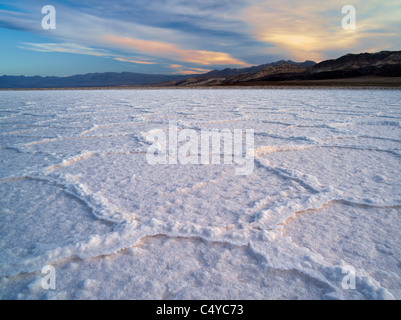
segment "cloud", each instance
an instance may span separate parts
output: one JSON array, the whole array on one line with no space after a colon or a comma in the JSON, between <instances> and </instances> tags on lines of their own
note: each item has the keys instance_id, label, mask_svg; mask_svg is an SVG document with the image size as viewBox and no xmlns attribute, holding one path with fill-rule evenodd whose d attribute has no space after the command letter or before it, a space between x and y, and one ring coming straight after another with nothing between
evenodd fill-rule
<instances>
[{"instance_id":1,"label":"cloud","mask_svg":"<svg viewBox=\"0 0 401 320\"><path fill-rule=\"evenodd\" d=\"M114 60L124 62L128 62L137 64L141 64L152 65L157 63L147 61L143 61L127 59L118 57L113 58Z\"/></svg>"},{"instance_id":2,"label":"cloud","mask_svg":"<svg viewBox=\"0 0 401 320\"><path fill-rule=\"evenodd\" d=\"M68 53L88 55L110 57L111 54L101 49L94 49L89 47L76 44L72 43L36 43L22 42L19 48L33 51L42 52L57 52Z\"/></svg>"},{"instance_id":3,"label":"cloud","mask_svg":"<svg viewBox=\"0 0 401 320\"><path fill-rule=\"evenodd\" d=\"M238 59L233 58L230 54L223 52L218 52L203 50L182 49L182 48L175 44L166 42L151 40L146 40L129 37L112 35L103 36L103 40L115 46L131 50L135 52L139 52L157 57L170 59L172 60L203 65L230 65L249 66L249 64Z\"/></svg>"},{"instance_id":4,"label":"cloud","mask_svg":"<svg viewBox=\"0 0 401 320\"><path fill-rule=\"evenodd\" d=\"M76 4L72 5L67 3L54 3L57 14L57 30L45 31L40 28L40 22L43 15L31 3L27 4L25 15L16 14L6 20L7 24L52 39L54 43L49 42L38 44L27 42L20 47L26 49L44 52L61 52L111 57L118 61L142 64L166 64L185 63L189 67L195 67L207 65L217 65L249 66L250 64L231 55L235 52L236 34L231 31L236 20L229 16L227 12L233 12L238 9L229 9L229 1L224 1L217 3L210 1L194 1L190 3L179 0L158 1L150 3L143 1L138 1L134 7L132 2L122 1L117 1L111 6L110 2L102 1L90 2L84 6ZM148 17L153 13L153 19L140 20L141 12ZM144 55L145 59L129 58L131 54L138 55ZM187 21L186 27L180 26L173 21ZM207 24L211 29L206 32ZM131 19L132 14L138 19ZM237 6L241 1L236 0ZM161 19L165 23L158 23ZM91 49L95 47L104 49ZM224 8L227 10L215 10ZM215 32L219 29L224 31Z\"/></svg>"},{"instance_id":5,"label":"cloud","mask_svg":"<svg viewBox=\"0 0 401 320\"><path fill-rule=\"evenodd\" d=\"M369 1L355 0L353 2L356 9L357 25L357 30L344 30L340 24L344 16L341 11L344 4L334 0L328 0L324 1L312 0L307 1L283 0L279 2L254 0L249 8L245 9L242 14L243 19L253 26L252 30L255 38L274 45L274 47L266 49L269 54L286 54L299 60L314 59L318 61L329 57L331 52L340 52L344 53L364 51L373 51L387 49L399 49L401 43L399 35L399 18L401 14L401 8L398 1L385 1L373 0Z\"/></svg>"},{"instance_id":6,"label":"cloud","mask_svg":"<svg viewBox=\"0 0 401 320\"><path fill-rule=\"evenodd\" d=\"M35 29L35 26L38 25L31 15L24 12L9 10L4 10L0 9L0 28L4 28L18 30L28 30ZM38 28L35 30L39 30Z\"/></svg>"},{"instance_id":7,"label":"cloud","mask_svg":"<svg viewBox=\"0 0 401 320\"><path fill-rule=\"evenodd\" d=\"M96 56L127 63L132 63L132 67L155 69L149 65L155 64L162 68L180 72L186 72L207 70L209 66L215 68L222 66L247 66L265 63L284 58L303 61L309 59L318 61L351 52L390 50L399 50L401 46L401 37L399 37L401 9L398 0L374 1L353 0L357 14L357 30L344 30L341 26L342 15L341 10L343 5L336 0L319 1L315 0L300 1L294 0L223 0L219 1L207 0L156 0L150 2L146 0L117 0L112 2L104 0L89 0L84 3L78 0L60 1L51 1L57 11L57 30L41 30L41 6L26 0L17 3L5 0L19 9L13 12L9 5L6 10L0 10L0 27L26 31L39 37L26 38L19 48L44 52L62 52ZM33 43L39 39L47 43Z\"/></svg>"},{"instance_id":8,"label":"cloud","mask_svg":"<svg viewBox=\"0 0 401 320\"><path fill-rule=\"evenodd\" d=\"M186 68L181 65L170 65L171 68L181 69L179 71L175 72L172 73L174 74L201 74L206 73L212 71L211 69L195 68Z\"/></svg>"},{"instance_id":9,"label":"cloud","mask_svg":"<svg viewBox=\"0 0 401 320\"><path fill-rule=\"evenodd\" d=\"M19 48L39 52L56 52L77 54L90 55L100 57L108 57L121 62L127 62L137 64L151 65L156 64L155 62L135 60L116 56L114 54L102 49L96 49L72 43L34 43L22 42Z\"/></svg>"}]
</instances>

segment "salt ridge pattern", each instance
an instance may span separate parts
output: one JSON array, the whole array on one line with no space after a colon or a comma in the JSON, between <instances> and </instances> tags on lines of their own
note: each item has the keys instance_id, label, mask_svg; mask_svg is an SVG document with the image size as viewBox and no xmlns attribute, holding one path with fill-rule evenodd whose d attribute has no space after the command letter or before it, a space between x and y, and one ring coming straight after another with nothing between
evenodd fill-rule
<instances>
[{"instance_id":1,"label":"salt ridge pattern","mask_svg":"<svg viewBox=\"0 0 401 320\"><path fill-rule=\"evenodd\" d=\"M401 182L399 178L401 159L401 92L394 90L192 90L31 91L21 92L1 92L0 97L0 193L0 298L23 299L401 299ZM235 176L235 165L151 165L146 162L147 142L146 133L154 129L168 131L169 121L175 121L180 129L255 129L255 169L250 176ZM45 291L40 286L42 266L53 265L57 273L57 290ZM356 269L356 290L346 290L342 287L343 267L349 265Z\"/></svg>"}]
</instances>

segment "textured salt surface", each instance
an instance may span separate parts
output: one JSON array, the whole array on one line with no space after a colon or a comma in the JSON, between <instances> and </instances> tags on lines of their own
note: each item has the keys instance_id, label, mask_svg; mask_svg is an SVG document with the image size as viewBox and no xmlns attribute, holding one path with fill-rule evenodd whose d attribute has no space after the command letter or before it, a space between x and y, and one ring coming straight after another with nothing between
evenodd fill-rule
<instances>
[{"instance_id":1,"label":"textured salt surface","mask_svg":"<svg viewBox=\"0 0 401 320\"><path fill-rule=\"evenodd\" d=\"M401 91L377 90L113 90L107 91L60 91L0 92L0 299L401 299L401 183L399 178L401 159ZM235 164L150 165L145 157L150 142L145 138L151 129L168 130L170 121L176 122L179 129L230 129L253 129L255 133L255 166L252 175L235 176ZM42 286L42 267L52 265L56 272L56 290L45 290ZM356 288L347 290L343 287L344 265L355 268Z\"/></svg>"}]
</instances>

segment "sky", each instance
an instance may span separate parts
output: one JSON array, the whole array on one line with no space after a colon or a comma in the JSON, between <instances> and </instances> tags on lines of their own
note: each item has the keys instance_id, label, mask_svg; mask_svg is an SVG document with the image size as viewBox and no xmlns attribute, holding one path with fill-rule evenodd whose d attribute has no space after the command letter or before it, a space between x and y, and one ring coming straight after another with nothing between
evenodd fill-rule
<instances>
[{"instance_id":1,"label":"sky","mask_svg":"<svg viewBox=\"0 0 401 320\"><path fill-rule=\"evenodd\" d=\"M386 50L401 50L401 0L309 0L305 1L289 0L190 0L115 0L111 1L99 0L44 0L18 1L0 0L0 75L51 76L64 76L97 72L132 72L156 74L187 74L204 73L215 69L240 68L288 59L299 62L307 60L320 61L339 57L348 53L375 52ZM344 5L352 5L355 9L356 29L344 29L342 22L350 12L342 13ZM42 12L42 8L49 4L55 8L55 29L43 29L42 20L49 24L48 11Z\"/></svg>"}]
</instances>

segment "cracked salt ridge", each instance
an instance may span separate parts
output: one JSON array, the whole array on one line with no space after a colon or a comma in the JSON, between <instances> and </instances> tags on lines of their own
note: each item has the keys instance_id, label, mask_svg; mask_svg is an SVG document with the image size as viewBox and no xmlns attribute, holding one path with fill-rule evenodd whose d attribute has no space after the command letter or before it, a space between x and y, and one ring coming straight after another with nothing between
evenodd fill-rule
<instances>
[{"instance_id":1,"label":"cracked salt ridge","mask_svg":"<svg viewBox=\"0 0 401 320\"><path fill-rule=\"evenodd\" d=\"M309 165L309 170L322 173L327 172L330 177L328 178L323 174L320 180L325 180L334 185L341 191L343 195L341 199L355 203L374 205L378 207L386 207L397 206L401 204L401 199L399 198L399 190L397 190L398 181L394 177L394 170L398 167L401 154L393 150L383 149L369 147L351 146L322 145L302 148L288 148L292 151L296 152L301 151L300 155L295 159L297 162L296 167L299 167L299 158L305 162L305 170ZM361 166L355 168L370 169L368 173L370 177L369 184L364 179L364 175L353 172L361 185L360 187L362 192L355 192L356 188L350 185L350 181L338 179L338 175L333 176L333 170L327 171L329 168L322 161L316 161L318 154L311 158L310 149L321 149L336 150L365 151L388 154L393 157L380 158L376 155L371 156L371 163L378 162L375 168L367 166L361 162ZM285 165L285 172L288 172L288 166L290 166L294 160L294 154L283 159L290 163ZM272 167L268 159L264 161L271 170L282 171L281 166ZM261 155L274 153L275 149L271 150L268 148L264 153L261 149ZM329 167L332 155L327 152ZM271 161L278 161L283 158L276 157ZM359 194L368 196L368 198L359 196ZM349 169L352 173L352 167L348 166ZM355 162L361 160L355 158ZM323 166L319 169L320 164ZM383 165L387 162L387 166Z\"/></svg>"},{"instance_id":2,"label":"cracked salt ridge","mask_svg":"<svg viewBox=\"0 0 401 320\"><path fill-rule=\"evenodd\" d=\"M352 292L347 292L339 285L344 277L342 267L346 265L343 261L338 265L334 265L326 261L323 256L313 252L304 247L299 247L294 244L289 237L283 237L284 228L287 222L302 212L320 209L335 201L341 201L341 193L330 187L323 189L317 190L320 186L316 184L314 177L311 179L307 179L316 193L311 195L301 196L301 199L296 199L287 203L284 207L279 205L275 208L263 211L259 214L255 215L253 220L250 225L265 229L270 227L270 231L261 231L259 239L250 241L250 247L254 254L260 254L265 260L265 267L283 270L296 270L330 287L332 291L323 295L322 299L347 299L351 298L382 299L395 299L395 297L377 281L362 269L358 270L356 277L360 291ZM295 180L299 182L300 173L296 171L290 171L288 175L284 170L284 177ZM268 168L282 175L283 171L264 165ZM306 185L307 181L302 183Z\"/></svg>"},{"instance_id":3,"label":"cracked salt ridge","mask_svg":"<svg viewBox=\"0 0 401 320\"><path fill-rule=\"evenodd\" d=\"M248 246L248 241L241 231L229 232L223 228L204 227L190 223L185 224L176 222L169 222L162 221L152 218L152 219L139 225L134 221L130 221L117 224L112 232L107 234L91 236L86 242L82 241L78 243L59 247L47 251L41 255L23 260L10 266L7 264L3 266L0 276L12 276L24 272L30 273L40 270L45 265L51 263L51 264L66 258L77 257L84 259L114 254L138 244L143 238L161 235L178 238L186 238L201 239L206 242L219 243L224 243L236 246Z\"/></svg>"},{"instance_id":4,"label":"cracked salt ridge","mask_svg":"<svg viewBox=\"0 0 401 320\"><path fill-rule=\"evenodd\" d=\"M46 261L51 257L57 260L70 256L78 256L82 258L89 258L112 254L133 246L139 242L142 238L159 235L181 238L200 238L207 242L221 242L236 246L246 246L251 242L250 248L253 252L261 255L270 268L285 270L296 270L307 275L325 285L329 285L332 291L323 298L347 298L337 286L342 277L341 268L322 262L320 257L310 253L299 258L299 248L295 248L290 254L292 260L288 259L288 252L284 254L286 258L280 257L279 261L287 261L284 265L276 263L271 264L271 251L278 252L277 245L266 249L268 243L277 240L277 236L272 236L274 232L265 232L257 233L256 239L252 241L256 233L251 233L248 237L244 237L245 232L238 230L236 236L231 232L227 234L222 234L222 228L203 227L192 224L186 224L174 222L167 223L154 218L138 226L133 222L124 222L117 225L114 232L110 234L105 238L94 236L86 243L80 243L76 248L65 248L60 255L59 249L47 254ZM394 297L366 274L357 275L358 282L365 288L365 298L380 299L390 299ZM301 205L298 203L288 208L291 215L296 209L301 210ZM298 180L299 173L290 172L291 176L286 173L285 177ZM303 210L310 210L313 206L307 201ZM308 261L317 263L319 267L307 262L300 266L298 261ZM287 251L289 247L294 245L287 242L283 248ZM319 207L319 202L313 201L315 208ZM281 215L280 221L289 217ZM310 182L317 188L313 178ZM260 245L260 237L264 238ZM280 238L280 242L287 240ZM296 263L292 263L294 259Z\"/></svg>"},{"instance_id":5,"label":"cracked salt ridge","mask_svg":"<svg viewBox=\"0 0 401 320\"><path fill-rule=\"evenodd\" d=\"M30 272L36 271L34 265L40 268L44 263L74 256L82 258L91 258L116 253L125 249L132 247L144 238L161 235L178 238L199 238L207 242L215 242L226 243L236 246L250 246L251 252L261 256L265 262L264 268L269 267L275 270L296 270L318 281L323 285L329 285L331 292L322 298L348 298L338 286L342 278L341 267L325 263L322 257L304 248L298 248L283 239L272 244L265 238L261 242L258 238L250 242L242 234L237 234L234 240L232 233L228 236L221 235L221 229L211 228L204 228L191 224L172 223L168 224L156 219L152 219L136 228L132 222L119 224L114 232L103 239L99 236L94 236L86 243L82 243L48 252L43 256L25 262L25 272L29 270L28 265L32 266ZM394 298L385 289L381 288L379 284L365 274L357 275L358 282L363 284L366 298L379 299L389 299ZM278 242L282 246L277 246Z\"/></svg>"},{"instance_id":6,"label":"cracked salt ridge","mask_svg":"<svg viewBox=\"0 0 401 320\"><path fill-rule=\"evenodd\" d=\"M317 209L334 200L341 199L342 193L331 186L322 186L316 177L294 170L285 169L280 167L270 165L268 160L256 158L255 160L257 164L285 179L291 180L297 183L310 192L310 194L302 194L294 199L288 199L286 203L283 205L281 199L269 204L268 208L263 209L257 213L253 215L250 221L251 225L262 229L279 230L283 228L282 224L298 212L313 209ZM262 147L263 148L257 150L257 152L271 152L271 149Z\"/></svg>"},{"instance_id":7,"label":"cracked salt ridge","mask_svg":"<svg viewBox=\"0 0 401 320\"><path fill-rule=\"evenodd\" d=\"M47 171L53 171L60 168L65 167L67 167L77 162L85 160L95 156L121 155L140 154L146 154L146 150L141 148L137 148L133 150L123 150L125 149L120 150L116 149L117 150L112 150L90 151L85 151L81 153L67 159L63 159L61 163L57 164L51 166L46 168Z\"/></svg>"},{"instance_id":8,"label":"cracked salt ridge","mask_svg":"<svg viewBox=\"0 0 401 320\"><path fill-rule=\"evenodd\" d=\"M362 298L375 300L378 299L392 300L396 298L386 289L382 287L379 283L363 270L358 270L355 276L360 290L356 291L352 290L344 290L341 286L344 275L341 268L345 266L345 263L334 265L325 261L324 257L304 247L299 247L292 243L289 238L281 238L279 244L265 241L254 241L250 243L250 247L254 254L258 254L265 258L265 266L276 269L283 270L296 270L330 287L330 291L322 296L323 299L360 299Z\"/></svg>"},{"instance_id":9,"label":"cracked salt ridge","mask_svg":"<svg viewBox=\"0 0 401 320\"><path fill-rule=\"evenodd\" d=\"M57 182L49 180L44 177L30 177L26 176L14 179L5 179L1 184L2 191L10 191L15 183L27 181L23 184L18 184L19 188L15 192L11 192L9 196L18 202L11 206L8 199L1 199L5 207L0 218L4 221L1 232L5 236L0 243L4 250L0 256L1 260L1 276L13 275L30 270L41 257L46 256L50 259L56 250L60 251L67 244L85 237L87 232L92 233L104 232L105 228L98 224L88 223L89 214L82 211L87 204L74 196L69 198L62 185ZM57 205L61 206L66 205L71 207L67 213L66 209L58 213ZM65 227L54 233L54 228L60 228L60 222L65 223ZM18 236L19 242L11 241L14 234ZM28 207L26 211L20 210L24 205ZM74 228L71 219L77 224ZM79 233L69 234L73 230ZM69 199L79 200L74 203ZM39 190L34 194L32 190ZM42 205L46 209L43 213ZM53 203L53 207L48 206Z\"/></svg>"},{"instance_id":10,"label":"cracked salt ridge","mask_svg":"<svg viewBox=\"0 0 401 320\"><path fill-rule=\"evenodd\" d=\"M125 134L110 134L106 135L86 136L81 136L61 137L45 139L28 143L25 144L26 147L29 147L41 144L45 144L46 143L63 141L68 140L92 139L101 138L120 137L128 136L132 136L132 134L127 133Z\"/></svg>"},{"instance_id":11,"label":"cracked salt ridge","mask_svg":"<svg viewBox=\"0 0 401 320\"><path fill-rule=\"evenodd\" d=\"M74 256L82 258L90 258L114 254L127 248L132 247L144 238L161 235L178 238L199 238L206 242L225 243L236 246L248 246L250 242L239 233L234 240L232 233L228 236L221 235L221 229L211 228L204 228L191 224L172 223L168 224L156 219L152 219L136 228L132 223L125 223L118 225L117 230L109 235L104 239L98 236L93 236L88 242L57 249L46 253L46 255L25 262L25 272L29 270L28 265L32 268L30 272L36 271L34 265L40 268L44 263ZM250 243L250 251L261 256L265 262L265 268L269 267L275 270L296 270L309 276L324 285L329 285L332 291L326 298L344 298L336 287L342 276L340 268L323 263L320 257L302 248L296 248L290 243L284 243L283 252L278 245L269 245L264 238L262 242L256 239ZM392 298L386 292L372 280L361 274L358 279L369 291L369 298ZM275 261L272 261L272 252L274 255ZM301 266L298 261L304 261Z\"/></svg>"},{"instance_id":12,"label":"cracked salt ridge","mask_svg":"<svg viewBox=\"0 0 401 320\"><path fill-rule=\"evenodd\" d=\"M284 207L279 205L275 208L262 211L256 215L250 225L265 228L269 227L273 230L272 225L276 225L275 231L267 231L265 240L270 240L261 244L251 243L251 247L255 252L260 254L266 258L269 267L289 269L293 268L298 271L307 274L312 278L331 286L333 291L323 296L324 299L347 299L351 295L346 295L342 289L338 285L344 277L342 273L342 268L345 264L339 266L335 266L324 261L323 257L311 252L305 248L297 248L288 256L288 249L294 246L288 237L280 237L277 231L282 232L286 223L291 219L301 212L322 208L332 202L337 201L344 201L341 197L341 192L336 190L332 187L322 188L315 177L308 175L304 175L298 171L294 170L286 170L279 167L270 166L267 161L257 159L258 163L270 170L286 178L299 182L305 187L310 189L314 194L305 196L301 196L301 199L296 199L287 203ZM368 275L364 270L360 270L356 277L359 287L362 287L360 294L367 299L395 299L391 293L380 285L377 281ZM282 250L270 245L271 242L277 240L277 238L286 243ZM259 152L269 153L277 149L261 148ZM317 262L318 268L316 266L305 261L311 261ZM306 252L304 257L298 257L306 249ZM295 265L290 264L293 260L297 261ZM283 261L287 261L281 267L280 264ZM299 266L299 261L305 262ZM275 252L273 260L272 257L272 252ZM302 150L305 148L300 148L297 150ZM286 257L279 256L284 254ZM274 218L269 219L272 215ZM363 205L358 203L354 204Z\"/></svg>"},{"instance_id":13,"label":"cracked salt ridge","mask_svg":"<svg viewBox=\"0 0 401 320\"><path fill-rule=\"evenodd\" d=\"M203 227L192 224L186 224L174 222L167 223L156 219L152 219L145 223L141 224L138 228L135 222L124 222L114 219L114 215L121 216L121 213L116 213L117 208L109 204L105 198L95 194L95 195L83 185L77 182L73 176L63 176L59 175L55 180L59 184L63 184L65 192L70 192L77 197L85 202L91 209L96 218L119 224L115 227L117 231L107 235L105 238L98 236L94 236L86 243L80 243L75 246L70 246L66 248L57 248L48 252L35 263L35 259L23 262L26 264L34 264L40 266L44 261L55 260L75 255L83 258L114 253L134 245L142 238L147 236L161 234L178 237L198 237L207 241L218 242L226 242L232 245L247 245L247 237L244 237L243 230L232 230L229 233L221 228Z\"/></svg>"},{"instance_id":14,"label":"cracked salt ridge","mask_svg":"<svg viewBox=\"0 0 401 320\"><path fill-rule=\"evenodd\" d=\"M251 200L257 200L261 193L258 186L253 187L254 183L264 184L265 179L241 179L244 188L240 190L237 185L238 179L232 177L230 168L226 166L223 171L218 167L205 167L201 166L191 167L166 166L162 167L147 166L143 156L128 157L124 156L125 160L119 156L103 157L99 156L65 167L60 171L79 177L76 182L83 181L92 191L100 192L112 202L123 208L128 212L132 211L144 217L150 216L163 220L163 216L172 214L166 211L171 203L175 219L182 221L190 220L197 224L215 225L216 221L220 225L228 225L235 222L242 213L241 206L246 207ZM249 193L252 198L231 196L232 192L239 192L242 190ZM225 210L225 206L230 206L229 199L231 199L233 205L227 211L227 215L219 215L218 209ZM105 174L109 177L114 177L102 188L99 182L103 180ZM204 188L213 184L213 188L208 188L206 193L196 194L196 190ZM126 181L128 177L129 185L117 183L119 181ZM139 180L132 181L131 176L138 176ZM96 168L108 168L107 171L100 171ZM214 204L206 203L212 198ZM190 181L199 181L204 183L194 183ZM150 181L144 186L143 181ZM119 190L123 185L125 190ZM149 196L142 196L150 192ZM191 190L192 194L186 196ZM174 167L175 171L169 171ZM198 219L202 220L201 224Z\"/></svg>"},{"instance_id":15,"label":"cracked salt ridge","mask_svg":"<svg viewBox=\"0 0 401 320\"><path fill-rule=\"evenodd\" d=\"M299 247L305 247L324 256L326 260L332 263L343 260L347 261L347 265L351 264L361 276L369 273L369 277L376 280L399 299L401 291L398 279L399 262L397 258L399 251L399 215L401 206L381 207L357 204L341 200L331 202L319 209L300 212L295 216L286 221L285 232L286 237ZM357 278L357 289L363 293L366 298L375 299L375 296L369 296L364 287L364 282ZM331 240L327 239L327 230L336 234L338 238ZM377 226L375 217L379 211L384 220ZM377 267L386 263L386 268L377 269ZM341 226L335 223L341 220ZM387 229L382 228L387 225ZM363 237L364 241L360 241Z\"/></svg>"},{"instance_id":16,"label":"cracked salt ridge","mask_svg":"<svg viewBox=\"0 0 401 320\"><path fill-rule=\"evenodd\" d=\"M95 131L107 128L118 127L123 126L127 126L127 125L131 126L136 125L142 121L138 120L137 121L123 122L116 123L98 124L94 124L91 128L81 132L80 135L81 136L86 136L87 134L92 132ZM95 136L100 137L104 136L106 135L97 135Z\"/></svg>"},{"instance_id":17,"label":"cracked salt ridge","mask_svg":"<svg viewBox=\"0 0 401 320\"><path fill-rule=\"evenodd\" d=\"M86 299L90 298L111 299L270 299L312 298L321 297L327 290L326 286L305 275L292 270L284 271L267 268L262 270L260 266L260 257L251 253L248 246L235 247L222 243L206 243L200 239L168 237L161 235L143 238L139 244L112 256L101 256L96 258L83 260L76 258L59 262L55 266L58 271L57 282L61 289L56 292L46 293L42 299ZM22 275L33 281L24 290L11 288L20 299L35 299L42 294L39 274L34 279L34 274ZM158 271L159 277L147 278L143 276L149 269ZM115 283L121 283L122 278L124 285L117 291L109 291L110 287L115 287ZM12 296L11 292L3 292L3 296ZM95 283L96 287L88 286L88 282ZM116 271L116 265L125 267ZM297 287L297 292L293 293L293 287ZM172 250L175 254L171 255Z\"/></svg>"},{"instance_id":18,"label":"cracked salt ridge","mask_svg":"<svg viewBox=\"0 0 401 320\"><path fill-rule=\"evenodd\" d=\"M148 223L140 225L142 226L132 234L132 229L135 229L132 223L126 224L121 224L118 228L120 231L122 226L125 231L116 235L118 239L122 236L125 240L124 244L118 240L118 245L115 244L107 250L103 249L100 252L91 250L91 245L95 244L97 246L101 240L97 237L90 240L87 248L79 247L83 250L75 254L81 257L90 257L92 256L108 254L122 250L133 245L143 237L151 235L163 234L178 237L188 237L188 232L193 237L199 237L214 242L223 241L227 241L227 239L222 240L221 238L217 239L215 236L211 239L207 237L218 234L221 230L214 228L204 228L194 225L175 224L161 228L163 230L153 231L151 233L148 227L151 227L150 230L165 224L163 222L156 219L151 219ZM112 242L112 237L107 237L106 243L102 242L100 247L105 248L105 244ZM294 206L290 207L290 211L294 211L295 208L300 209L298 203ZM244 242L236 243L236 245L245 245L246 239L242 241ZM306 210L310 209L313 207L309 204L303 209ZM293 179L293 178L286 173L285 177ZM319 204L315 202L314 206L318 209ZM231 239L230 239L229 243L234 244ZM281 220L289 217L284 216ZM83 193L88 193L85 189ZM105 219L104 216L98 218ZM232 234L228 237L232 238ZM92 198L90 202L93 202ZM101 202L104 206L104 202Z\"/></svg>"},{"instance_id":19,"label":"cracked salt ridge","mask_svg":"<svg viewBox=\"0 0 401 320\"><path fill-rule=\"evenodd\" d=\"M365 151L372 151L383 152L391 154L398 157L401 157L401 154L398 149L390 150L371 147L363 147L359 145L332 145L324 143L319 144L309 145L303 145L271 146L263 146L258 148L255 152L255 156L260 157L264 155L268 155L280 152L305 151L306 150L323 148L342 149L347 149ZM324 141L336 140L338 139L340 140L355 139L364 138L381 140L397 142L401 142L401 140L376 137L360 136L362 137L336 137L329 139L322 139L322 143Z\"/></svg>"},{"instance_id":20,"label":"cracked salt ridge","mask_svg":"<svg viewBox=\"0 0 401 320\"><path fill-rule=\"evenodd\" d=\"M44 264L75 256L82 258L87 258L105 255L112 254L133 246L144 237L152 236L161 234L172 237L177 237L200 238L206 241L217 242L222 242L240 246L247 244L246 238L244 238L241 232L233 230L229 232L223 228L204 227L189 223L185 224L173 221L169 222L152 219L139 225L134 221L128 221L121 219L125 214L118 211L117 207L111 204L103 197L98 194L94 194L84 185L77 182L73 176L53 174L54 181L42 178L22 177L19 179L9 179L6 181L16 181L27 179L50 182L52 184L56 184L66 192L74 196L85 203L90 208L92 213L97 219L110 222L116 224L113 232L101 236L99 235L92 236L88 241L82 241L72 245L58 247L47 251L42 255L28 258L20 263L15 263L11 266L3 265L3 272L2 276L8 276L17 274L21 272L31 272L39 270ZM126 214L131 217L132 215Z\"/></svg>"}]
</instances>

